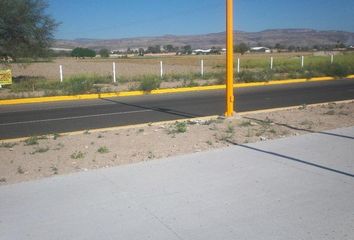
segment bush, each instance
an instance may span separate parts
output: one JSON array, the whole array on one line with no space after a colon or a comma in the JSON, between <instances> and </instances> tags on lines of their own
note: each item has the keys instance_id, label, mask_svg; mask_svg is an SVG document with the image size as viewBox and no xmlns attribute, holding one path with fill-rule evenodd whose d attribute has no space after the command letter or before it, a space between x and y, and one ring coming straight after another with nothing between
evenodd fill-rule
<instances>
[{"instance_id":1,"label":"bush","mask_svg":"<svg viewBox=\"0 0 354 240\"><path fill-rule=\"evenodd\" d=\"M100 147L97 151L98 153L103 154L109 153L109 149L105 146L104 147Z\"/></svg>"},{"instance_id":2,"label":"bush","mask_svg":"<svg viewBox=\"0 0 354 240\"><path fill-rule=\"evenodd\" d=\"M72 95L76 94L80 94L89 92L93 87L94 82L91 80L84 77L73 77L63 82L62 86L61 86L64 93Z\"/></svg>"},{"instance_id":3,"label":"bush","mask_svg":"<svg viewBox=\"0 0 354 240\"><path fill-rule=\"evenodd\" d=\"M60 87L63 92L67 94L80 94L94 92L99 92L101 89L93 84L110 83L111 81L110 77L103 76L89 75L77 75L79 76L75 76L71 77L63 82Z\"/></svg>"},{"instance_id":4,"label":"bush","mask_svg":"<svg viewBox=\"0 0 354 240\"><path fill-rule=\"evenodd\" d=\"M248 83L251 82L258 82L269 81L273 79L274 73L274 72L270 70L266 70L258 72L246 71L248 70L244 71L243 71L236 75L237 77L237 81L242 82Z\"/></svg>"},{"instance_id":5,"label":"bush","mask_svg":"<svg viewBox=\"0 0 354 240\"><path fill-rule=\"evenodd\" d=\"M168 134L174 134L183 133L187 132L187 123L185 122L176 122L175 124L171 126L168 130Z\"/></svg>"},{"instance_id":6,"label":"bush","mask_svg":"<svg viewBox=\"0 0 354 240\"><path fill-rule=\"evenodd\" d=\"M94 50L86 48L76 48L72 51L71 55L72 57L76 57L83 58L88 57L92 58L96 56L96 52Z\"/></svg>"},{"instance_id":7,"label":"bush","mask_svg":"<svg viewBox=\"0 0 354 240\"><path fill-rule=\"evenodd\" d=\"M60 82L49 81L43 78L37 77L18 77L14 79L13 83L10 87L12 92L25 92L41 90L52 90L59 89Z\"/></svg>"},{"instance_id":8,"label":"bush","mask_svg":"<svg viewBox=\"0 0 354 240\"><path fill-rule=\"evenodd\" d=\"M324 74L328 76L337 77L341 77L339 78L345 77L351 73L351 71L350 66L348 66L337 64L322 64L324 65L319 65L317 68L321 69Z\"/></svg>"},{"instance_id":9,"label":"bush","mask_svg":"<svg viewBox=\"0 0 354 240\"><path fill-rule=\"evenodd\" d=\"M161 80L154 76L144 76L140 83L139 90L146 91L151 91L160 87L161 81Z\"/></svg>"},{"instance_id":10,"label":"bush","mask_svg":"<svg viewBox=\"0 0 354 240\"><path fill-rule=\"evenodd\" d=\"M24 141L26 146L38 145L38 137L34 136L32 137L31 137L27 139Z\"/></svg>"},{"instance_id":11,"label":"bush","mask_svg":"<svg viewBox=\"0 0 354 240\"><path fill-rule=\"evenodd\" d=\"M185 80L183 81L182 86L183 87L196 87L200 85L192 79L192 80L189 81Z\"/></svg>"},{"instance_id":12,"label":"bush","mask_svg":"<svg viewBox=\"0 0 354 240\"><path fill-rule=\"evenodd\" d=\"M46 91L46 94L54 93L58 94L58 90L65 94L78 94L92 92L99 92L100 87L93 85L96 84L111 83L111 76L82 75L77 75L64 80L63 84L58 81L53 81L42 78L36 77L23 77L15 78L12 86L11 84L11 92L25 92L42 90Z\"/></svg>"},{"instance_id":13,"label":"bush","mask_svg":"<svg viewBox=\"0 0 354 240\"><path fill-rule=\"evenodd\" d=\"M110 54L108 49L101 49L99 52L99 53L102 59L103 58L108 58L109 57L109 53Z\"/></svg>"},{"instance_id":14,"label":"bush","mask_svg":"<svg viewBox=\"0 0 354 240\"><path fill-rule=\"evenodd\" d=\"M308 67L304 69L302 69L298 71L295 71L297 72L293 75L297 76L294 78L303 78L310 79L317 76L323 75L324 74L317 72L319 71L314 70L312 66Z\"/></svg>"}]
</instances>

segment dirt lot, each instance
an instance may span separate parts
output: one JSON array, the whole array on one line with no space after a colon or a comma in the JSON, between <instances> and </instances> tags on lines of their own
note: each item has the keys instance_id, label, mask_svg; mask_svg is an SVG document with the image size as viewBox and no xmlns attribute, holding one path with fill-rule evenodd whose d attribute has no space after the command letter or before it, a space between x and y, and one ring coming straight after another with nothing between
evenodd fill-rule
<instances>
[{"instance_id":1,"label":"dirt lot","mask_svg":"<svg viewBox=\"0 0 354 240\"><path fill-rule=\"evenodd\" d=\"M302 106L298 108L273 112L257 113L251 113L230 119L193 120L185 122L157 124L151 124L143 126L105 131L86 131L82 133L73 135L53 135L30 138L21 142L6 142L0 143L0 184L8 184L42 178L60 174L65 174L93 169L101 168L133 163L155 159L225 147L234 144L240 144L286 137L344 127L354 126L354 101L347 103L334 103L315 106Z\"/></svg>"},{"instance_id":2,"label":"dirt lot","mask_svg":"<svg viewBox=\"0 0 354 240\"><path fill-rule=\"evenodd\" d=\"M42 62L30 64L13 64L12 69L14 77L22 76L41 77L51 80L59 80L59 65L63 66L64 77L68 77L83 74L93 74L105 76L112 76L112 63L116 61L116 67L117 77L130 78L141 75L160 75L160 61L164 61L164 74L175 74L198 73L200 72L200 63L201 57L196 56L187 58L179 57L144 58L128 59L86 59L64 58L55 59L51 62ZM205 72L215 71L216 70L212 67L219 62L220 64L224 63L224 57L219 56L215 56L215 58L206 57L211 61L205 61Z\"/></svg>"},{"instance_id":3,"label":"dirt lot","mask_svg":"<svg viewBox=\"0 0 354 240\"><path fill-rule=\"evenodd\" d=\"M33 77L43 77L49 80L59 81L59 65L63 65L64 77L69 77L74 75L87 74L93 74L105 76L112 76L112 63L116 61L117 67L117 77L128 78L132 78L141 75L160 75L160 61L163 61L165 74L181 74L200 73L200 68L201 60L204 59L204 73L217 72L225 69L225 55L216 55L196 56L193 55L189 56L174 56L148 57L121 59L102 59L98 58L90 59L60 58L56 58L49 62L40 62L29 64L11 64L14 77L22 76ZM241 56L237 55L234 58L241 57L243 67L256 65L264 67L269 65L270 54L250 54ZM300 53L273 53L272 56L280 61L289 60L296 60L300 55L311 56L311 53ZM3 66L4 69L8 67Z\"/></svg>"}]
</instances>

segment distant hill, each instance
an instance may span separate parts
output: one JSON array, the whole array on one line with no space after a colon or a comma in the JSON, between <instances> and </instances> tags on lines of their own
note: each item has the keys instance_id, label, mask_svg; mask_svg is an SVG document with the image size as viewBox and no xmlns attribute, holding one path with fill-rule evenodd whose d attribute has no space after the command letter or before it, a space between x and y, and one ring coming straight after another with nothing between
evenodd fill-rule
<instances>
[{"instance_id":1,"label":"distant hill","mask_svg":"<svg viewBox=\"0 0 354 240\"><path fill-rule=\"evenodd\" d=\"M94 49L98 49L107 48L111 50L115 50L131 48L137 48L141 47L146 48L149 46L158 45L164 45L171 44L175 46L191 45L194 48L224 47L225 37L225 33L212 33L208 34L200 35L180 36L168 35L156 37L140 37L134 38L112 39L103 40L95 39L56 40L53 47L60 48L65 48L86 47ZM236 39L236 43L244 42L252 46L273 46L278 43L285 46L290 46L311 47L315 45L333 45L339 42L349 45L354 45L354 33L341 31L318 31L311 29L275 29L258 32L235 32Z\"/></svg>"}]
</instances>

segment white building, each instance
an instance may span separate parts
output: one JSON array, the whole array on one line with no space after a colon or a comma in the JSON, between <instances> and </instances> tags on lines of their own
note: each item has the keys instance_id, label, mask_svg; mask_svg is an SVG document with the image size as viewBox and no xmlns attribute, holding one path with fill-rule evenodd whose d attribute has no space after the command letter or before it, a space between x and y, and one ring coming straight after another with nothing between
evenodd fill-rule
<instances>
[{"instance_id":1,"label":"white building","mask_svg":"<svg viewBox=\"0 0 354 240\"><path fill-rule=\"evenodd\" d=\"M250 48L250 52L258 52L271 53L271 49L270 49L266 47L252 47L254 48Z\"/></svg>"},{"instance_id":2,"label":"white building","mask_svg":"<svg viewBox=\"0 0 354 240\"><path fill-rule=\"evenodd\" d=\"M195 49L197 50L193 50L192 54L197 55L203 55L210 54L212 51L212 49L202 50L204 49Z\"/></svg>"},{"instance_id":3,"label":"white building","mask_svg":"<svg viewBox=\"0 0 354 240\"><path fill-rule=\"evenodd\" d=\"M50 48L50 49L56 52L70 52L74 49L63 48L59 48L54 47Z\"/></svg>"}]
</instances>

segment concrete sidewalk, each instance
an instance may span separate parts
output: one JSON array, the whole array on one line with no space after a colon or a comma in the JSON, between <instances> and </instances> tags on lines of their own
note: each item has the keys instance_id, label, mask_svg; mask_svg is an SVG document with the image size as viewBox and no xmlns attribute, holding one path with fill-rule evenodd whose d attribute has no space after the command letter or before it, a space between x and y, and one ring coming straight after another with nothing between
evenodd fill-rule
<instances>
[{"instance_id":1,"label":"concrete sidewalk","mask_svg":"<svg viewBox=\"0 0 354 240\"><path fill-rule=\"evenodd\" d=\"M354 233L354 127L327 132L239 146L208 152L195 154L138 164L69 175L36 181L0 187L0 240L73 239L77 240L86 239L108 240L113 239L162 239L214 240L239 239L315 239L353 239Z\"/></svg>"}]
</instances>

